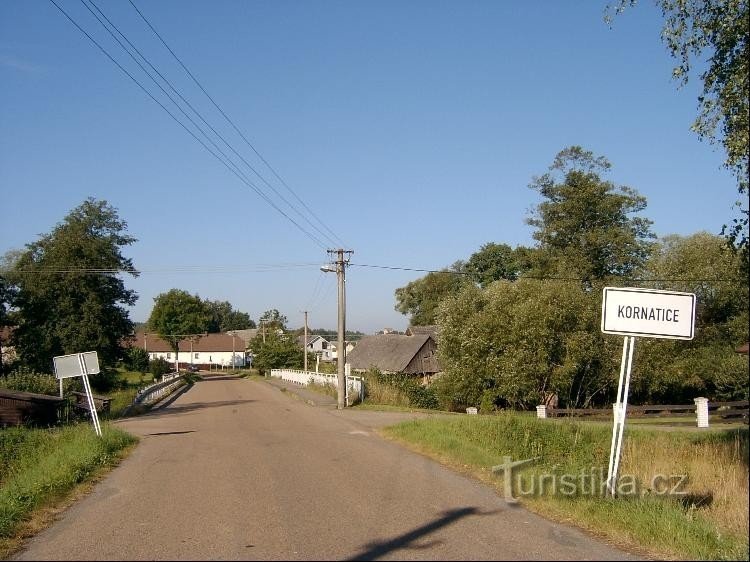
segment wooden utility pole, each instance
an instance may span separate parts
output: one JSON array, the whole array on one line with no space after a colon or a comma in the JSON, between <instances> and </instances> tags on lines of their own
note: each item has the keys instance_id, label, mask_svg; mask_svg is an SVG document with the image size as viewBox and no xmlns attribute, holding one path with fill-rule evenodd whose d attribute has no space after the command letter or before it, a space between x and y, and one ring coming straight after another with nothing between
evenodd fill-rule
<instances>
[{"instance_id":1,"label":"wooden utility pole","mask_svg":"<svg viewBox=\"0 0 750 562\"><path fill-rule=\"evenodd\" d=\"M308 358L307 354L308 334L308 311L304 311L304 339L303 343L304 365L304 371L306 372L308 369Z\"/></svg>"},{"instance_id":2,"label":"wooden utility pole","mask_svg":"<svg viewBox=\"0 0 750 562\"><path fill-rule=\"evenodd\" d=\"M338 384L337 393L337 409L345 409L345 397L346 391L345 368L346 357L345 340L345 319L346 315L345 294L345 268L353 251L341 249L336 250L328 250L328 254L336 254L336 259L335 263L338 282L338 337L337 348L338 346L337 359L338 375L337 380Z\"/></svg>"}]
</instances>

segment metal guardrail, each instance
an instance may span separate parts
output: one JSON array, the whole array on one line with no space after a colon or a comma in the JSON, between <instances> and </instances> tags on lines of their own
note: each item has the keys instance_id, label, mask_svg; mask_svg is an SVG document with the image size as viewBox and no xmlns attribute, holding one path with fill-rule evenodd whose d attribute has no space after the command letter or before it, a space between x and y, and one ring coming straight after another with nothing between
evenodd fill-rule
<instances>
[{"instance_id":1,"label":"metal guardrail","mask_svg":"<svg viewBox=\"0 0 750 562\"><path fill-rule=\"evenodd\" d=\"M146 405L151 404L163 397L170 394L179 387L183 386L186 382L182 377L179 372L175 372L163 376L162 381L153 384L143 389L139 390L132 404L141 404Z\"/></svg>"}]
</instances>

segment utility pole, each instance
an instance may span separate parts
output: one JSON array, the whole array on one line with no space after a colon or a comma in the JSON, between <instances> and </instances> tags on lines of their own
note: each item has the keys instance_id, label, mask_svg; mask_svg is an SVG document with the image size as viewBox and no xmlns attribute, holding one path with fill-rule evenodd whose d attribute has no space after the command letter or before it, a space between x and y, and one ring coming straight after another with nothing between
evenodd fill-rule
<instances>
[{"instance_id":1,"label":"utility pole","mask_svg":"<svg viewBox=\"0 0 750 562\"><path fill-rule=\"evenodd\" d=\"M339 249L335 250L327 250L330 255L336 255L335 270L337 274L338 284L338 343L337 364L338 368L337 409L345 409L345 395L346 391L345 370L346 355L345 342L345 319L346 315L345 296L345 268L353 252L350 250Z\"/></svg>"},{"instance_id":2,"label":"utility pole","mask_svg":"<svg viewBox=\"0 0 750 562\"><path fill-rule=\"evenodd\" d=\"M307 372L308 368L307 346L308 340L308 311L304 311L304 338L303 345L304 367L304 371Z\"/></svg>"}]
</instances>

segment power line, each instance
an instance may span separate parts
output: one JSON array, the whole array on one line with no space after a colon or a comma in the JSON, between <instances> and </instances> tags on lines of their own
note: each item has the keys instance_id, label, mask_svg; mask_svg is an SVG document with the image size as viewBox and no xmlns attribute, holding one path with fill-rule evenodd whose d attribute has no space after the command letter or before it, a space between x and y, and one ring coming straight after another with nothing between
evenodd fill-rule
<instances>
[{"instance_id":1,"label":"power line","mask_svg":"<svg viewBox=\"0 0 750 562\"><path fill-rule=\"evenodd\" d=\"M739 278L636 278L627 280L630 282L652 283L659 282L683 282L687 283L700 282L740 282L747 281ZM470 276L472 273L452 270L436 270L404 267L367 264L350 263L349 265L358 267L382 269L431 273L440 273L465 276ZM560 276L543 276L519 275L518 280L525 279L537 280L576 281L578 282L591 280L580 277Z\"/></svg>"},{"instance_id":2,"label":"power line","mask_svg":"<svg viewBox=\"0 0 750 562\"><path fill-rule=\"evenodd\" d=\"M254 272L258 273L275 272L286 270L311 269L318 266L318 263L304 263L300 264L286 264L247 266L216 266L212 267L202 266L187 266L168 268L142 268L138 269L114 268L84 268L70 267L66 268L44 267L25 270L10 270L4 273L27 275L50 274L111 274L109 275L128 273L136 275L144 274L175 273L241 273Z\"/></svg>"},{"instance_id":3,"label":"power line","mask_svg":"<svg viewBox=\"0 0 750 562\"><path fill-rule=\"evenodd\" d=\"M128 0L131 5L159 40L211 102L214 106L232 127L235 131L280 182L297 200L318 223L334 237L341 245L346 246L343 242L304 202L288 184L283 179L246 137L243 133L223 110L188 68L170 47L159 33L145 16L134 3L133 0ZM325 237L333 241L327 236Z\"/></svg>"},{"instance_id":4,"label":"power line","mask_svg":"<svg viewBox=\"0 0 750 562\"><path fill-rule=\"evenodd\" d=\"M248 168L290 208L322 236L332 243L333 239L315 225L310 220L271 185L264 176L259 173L203 116L173 85L100 9L93 0L88 0L90 3L109 24L130 46L182 101ZM209 141L227 160L232 161L211 139L184 111L177 103L126 48L122 44L117 38L91 10L85 2L81 1L121 46L162 91Z\"/></svg>"},{"instance_id":5,"label":"power line","mask_svg":"<svg viewBox=\"0 0 750 562\"><path fill-rule=\"evenodd\" d=\"M251 182L245 178L217 155L163 104L142 84L115 59L111 56L107 50L100 44L87 32L60 6L53 0L48 0L82 33L113 63L136 84L195 140L207 151L239 179L254 191L271 206L299 229L305 235L322 248L326 247L318 238L306 230L282 210Z\"/></svg>"}]
</instances>

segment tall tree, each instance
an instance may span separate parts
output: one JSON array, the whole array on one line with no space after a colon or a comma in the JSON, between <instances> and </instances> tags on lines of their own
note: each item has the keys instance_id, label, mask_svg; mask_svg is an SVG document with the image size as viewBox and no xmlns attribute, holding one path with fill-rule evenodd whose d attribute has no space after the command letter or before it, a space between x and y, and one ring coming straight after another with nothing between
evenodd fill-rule
<instances>
[{"instance_id":1,"label":"tall tree","mask_svg":"<svg viewBox=\"0 0 750 562\"><path fill-rule=\"evenodd\" d=\"M131 260L123 256L122 249L136 241L126 233L127 223L119 218L117 210L106 202L90 198L70 212L50 233L27 245L25 251L18 257L8 277L18 291L12 303L17 310L14 314L15 324L14 340L21 362L29 367L43 372L52 369L52 358L57 355L96 350L103 365L112 365L120 356L122 339L132 332L132 323L124 306L133 305L138 298L134 291L126 289L121 274L137 275Z\"/></svg>"},{"instance_id":2,"label":"tall tree","mask_svg":"<svg viewBox=\"0 0 750 562\"><path fill-rule=\"evenodd\" d=\"M691 129L711 143L720 142L726 154L724 165L736 176L741 199L738 203L739 217L734 218L731 225L725 225L724 231L733 247L739 249L746 275L748 268L748 208L747 204L750 146L748 139L750 103L750 81L748 73L750 56L748 41L750 30L749 4L747 0L655 0L656 5L660 7L664 18L664 24L661 35L677 65L673 70L673 77L681 87L687 84L697 59L699 66L708 61L700 77L703 83L702 92L698 98L698 115ZM609 6L605 18L608 22L612 22L612 12L618 13L636 4L638 0L620 0L613 6Z\"/></svg>"},{"instance_id":3,"label":"tall tree","mask_svg":"<svg viewBox=\"0 0 750 562\"><path fill-rule=\"evenodd\" d=\"M231 304L227 301L217 301L205 300L204 303L209 313L210 317L208 327L208 333L216 333L225 332L231 330L240 330L254 328L256 327L255 322L251 320L249 314L234 310Z\"/></svg>"},{"instance_id":4,"label":"tall tree","mask_svg":"<svg viewBox=\"0 0 750 562\"><path fill-rule=\"evenodd\" d=\"M501 244L490 242L482 246L478 251L471 255L465 266L465 270L475 282L484 288L490 283L501 279L514 281L527 270L531 268L530 257L532 249L520 246L515 249L506 244Z\"/></svg>"},{"instance_id":5,"label":"tall tree","mask_svg":"<svg viewBox=\"0 0 750 562\"><path fill-rule=\"evenodd\" d=\"M285 368L302 369L304 361L304 348L298 344L297 337L291 334L280 334L272 331L265 336L258 335L247 344L253 353L253 360L252 367L258 369L261 375L272 369Z\"/></svg>"},{"instance_id":6,"label":"tall tree","mask_svg":"<svg viewBox=\"0 0 750 562\"><path fill-rule=\"evenodd\" d=\"M267 330L286 330L286 326L288 321L287 317L283 315L276 309L271 309L266 311L260 316L259 323Z\"/></svg>"},{"instance_id":7,"label":"tall tree","mask_svg":"<svg viewBox=\"0 0 750 562\"><path fill-rule=\"evenodd\" d=\"M735 352L736 347L748 340L748 278L741 270L740 258L727 247L723 238L702 231L689 236L668 236L660 239L647 265L644 278L654 280L649 284L655 288L684 291L696 294L697 306L695 322L695 339L688 341L643 339L637 348L633 384L633 395L635 400L679 403L688 401L697 396L705 396L713 400L727 400L748 399L748 358Z\"/></svg>"},{"instance_id":8,"label":"tall tree","mask_svg":"<svg viewBox=\"0 0 750 562\"><path fill-rule=\"evenodd\" d=\"M578 146L572 146L558 153L548 172L534 179L529 187L539 192L544 198L526 222L537 229L532 236L539 242L539 249L545 258L536 262L541 274L564 273L582 278L585 285L614 276L627 277L638 271L647 258L651 246L649 239L654 237L650 229L651 221L636 215L646 208L646 199L631 188L616 185L601 178L600 174L609 170L612 166L606 159Z\"/></svg>"},{"instance_id":9,"label":"tall tree","mask_svg":"<svg viewBox=\"0 0 750 562\"><path fill-rule=\"evenodd\" d=\"M470 282L467 275L463 274L463 262L456 262L451 268L438 272L432 272L395 290L395 297L397 302L395 309L403 314L410 314L410 325L428 325L435 324L437 308L441 300L456 293L466 284Z\"/></svg>"},{"instance_id":10,"label":"tall tree","mask_svg":"<svg viewBox=\"0 0 750 562\"><path fill-rule=\"evenodd\" d=\"M173 289L154 298L154 306L147 323L148 329L156 333L163 339L168 342L175 353L175 361L177 365L178 346L180 341L189 337L197 337L201 334L206 332L209 324L209 312L205 304L198 295L192 295L185 291L177 289Z\"/></svg>"}]
</instances>

